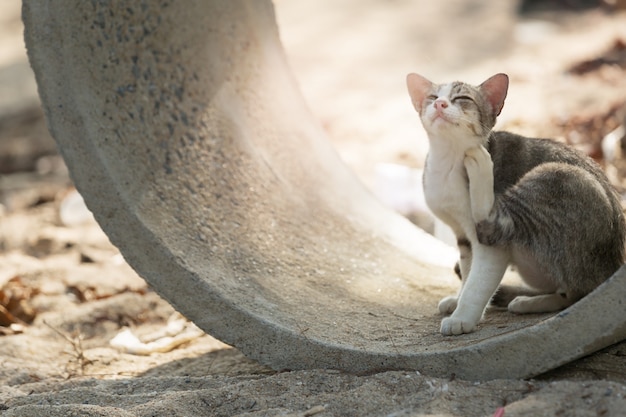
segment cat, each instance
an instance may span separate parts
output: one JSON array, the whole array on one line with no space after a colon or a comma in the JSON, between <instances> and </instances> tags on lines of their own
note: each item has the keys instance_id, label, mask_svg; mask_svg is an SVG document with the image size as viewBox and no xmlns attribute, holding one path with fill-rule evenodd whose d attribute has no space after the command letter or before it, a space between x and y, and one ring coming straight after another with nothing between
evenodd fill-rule
<instances>
[{"instance_id":1,"label":"cat","mask_svg":"<svg viewBox=\"0 0 626 417\"><path fill-rule=\"evenodd\" d=\"M446 297L439 302L438 309L444 315L451 314L442 320L440 330L443 335L457 335L474 331L509 265L515 265L524 282L536 291L535 295L518 296L508 303L508 310L515 314L559 311L569 306L593 290L612 275L624 262L624 244L626 236L626 224L619 197L598 165L588 157L568 146L549 139L526 138L512 133L492 130L504 104L508 89L508 75L500 73L491 77L478 86L457 82L437 85L417 74L407 75L407 85L410 97L428 135L430 148L426 159L423 179L426 202L435 215L450 227L456 236L460 255L459 264L462 283L458 295Z\"/></svg>"}]
</instances>

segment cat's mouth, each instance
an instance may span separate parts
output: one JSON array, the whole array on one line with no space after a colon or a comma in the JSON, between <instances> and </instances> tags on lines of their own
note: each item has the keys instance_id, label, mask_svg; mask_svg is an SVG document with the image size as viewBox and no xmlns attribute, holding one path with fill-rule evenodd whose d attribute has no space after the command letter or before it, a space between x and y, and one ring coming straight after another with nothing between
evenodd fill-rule
<instances>
[{"instance_id":1,"label":"cat's mouth","mask_svg":"<svg viewBox=\"0 0 626 417\"><path fill-rule=\"evenodd\" d=\"M444 113L440 112L435 112L431 118L431 124L434 125L438 122L441 124L441 123L445 123L454 124L450 117Z\"/></svg>"}]
</instances>

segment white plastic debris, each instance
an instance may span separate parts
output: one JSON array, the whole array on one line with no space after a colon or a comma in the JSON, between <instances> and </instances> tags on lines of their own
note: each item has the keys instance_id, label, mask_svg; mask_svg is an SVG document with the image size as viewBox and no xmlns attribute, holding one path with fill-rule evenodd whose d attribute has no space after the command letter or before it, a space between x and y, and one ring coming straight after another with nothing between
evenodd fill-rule
<instances>
[{"instance_id":1,"label":"white plastic debris","mask_svg":"<svg viewBox=\"0 0 626 417\"><path fill-rule=\"evenodd\" d=\"M77 190L72 190L62 200L60 205L59 214L61 222L66 226L74 226L94 221L94 217L87 207L82 197Z\"/></svg>"},{"instance_id":2,"label":"white plastic debris","mask_svg":"<svg viewBox=\"0 0 626 417\"><path fill-rule=\"evenodd\" d=\"M544 41L549 37L554 35L558 30L558 26L552 23L536 20L531 20L529 21L519 22L514 26L513 35L516 42L526 45L538 44Z\"/></svg>"},{"instance_id":3,"label":"white plastic debris","mask_svg":"<svg viewBox=\"0 0 626 417\"><path fill-rule=\"evenodd\" d=\"M621 125L609 133L603 138L601 146L604 158L608 162L612 162L616 159L620 157L620 144L622 140L626 135L626 129L623 124Z\"/></svg>"},{"instance_id":4,"label":"white plastic debris","mask_svg":"<svg viewBox=\"0 0 626 417\"><path fill-rule=\"evenodd\" d=\"M422 183L423 170L415 169L403 165L390 163L381 163L376 165L376 194L381 201L386 205L404 215L406 215L416 212L431 214L426 205Z\"/></svg>"},{"instance_id":5,"label":"white plastic debris","mask_svg":"<svg viewBox=\"0 0 626 417\"><path fill-rule=\"evenodd\" d=\"M164 329L147 336L142 341L128 328L122 329L110 342L111 346L123 352L138 355L149 355L155 353L162 353L171 351L182 344L193 340L203 335L203 331L198 328L192 323L178 315L174 315L170 319Z\"/></svg>"}]
</instances>

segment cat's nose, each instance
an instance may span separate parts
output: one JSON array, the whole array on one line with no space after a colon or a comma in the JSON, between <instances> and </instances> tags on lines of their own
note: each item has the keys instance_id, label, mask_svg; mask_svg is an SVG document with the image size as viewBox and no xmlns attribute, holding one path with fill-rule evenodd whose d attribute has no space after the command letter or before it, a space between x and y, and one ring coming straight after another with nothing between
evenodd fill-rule
<instances>
[{"instance_id":1,"label":"cat's nose","mask_svg":"<svg viewBox=\"0 0 626 417\"><path fill-rule=\"evenodd\" d=\"M438 110L442 110L448 107L448 103L446 100L438 99L434 102L435 109Z\"/></svg>"}]
</instances>

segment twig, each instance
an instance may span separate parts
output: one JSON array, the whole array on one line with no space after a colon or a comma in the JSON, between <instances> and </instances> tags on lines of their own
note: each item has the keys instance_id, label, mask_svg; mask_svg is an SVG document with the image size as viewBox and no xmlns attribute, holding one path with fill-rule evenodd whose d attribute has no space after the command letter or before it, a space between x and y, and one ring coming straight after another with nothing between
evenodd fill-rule
<instances>
[{"instance_id":1,"label":"twig","mask_svg":"<svg viewBox=\"0 0 626 417\"><path fill-rule=\"evenodd\" d=\"M67 341L72 347L74 358L80 369L80 375L83 376L85 375L85 368L89 365L93 363L93 361L86 358L84 352L82 345L82 337L80 334L76 337L72 337L68 335L60 330L56 328L44 320L43 323L53 331ZM69 362L67 367L66 365L66 370L68 373L68 378L74 376L74 372L69 371Z\"/></svg>"},{"instance_id":2,"label":"twig","mask_svg":"<svg viewBox=\"0 0 626 417\"><path fill-rule=\"evenodd\" d=\"M386 331L387 329L388 336L391 342L392 346L397 354L400 355L400 353L395 343L394 339L392 335L389 327L387 323L385 323Z\"/></svg>"}]
</instances>

